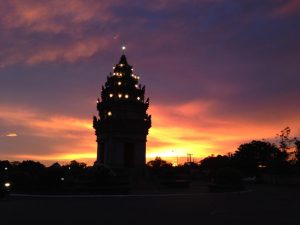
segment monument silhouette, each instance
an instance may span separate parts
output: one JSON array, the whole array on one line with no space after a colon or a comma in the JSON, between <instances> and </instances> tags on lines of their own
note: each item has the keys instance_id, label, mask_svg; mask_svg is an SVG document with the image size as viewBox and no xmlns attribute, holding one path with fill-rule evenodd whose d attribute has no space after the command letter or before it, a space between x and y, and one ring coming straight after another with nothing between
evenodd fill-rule
<instances>
[{"instance_id":1,"label":"monument silhouette","mask_svg":"<svg viewBox=\"0 0 300 225\"><path fill-rule=\"evenodd\" d=\"M94 116L93 125L97 139L97 158L96 165L104 165L114 169L141 169L145 167L146 157L146 145L148 132L151 126L151 115L146 114L149 106L149 98L145 100L145 86L141 86L139 82L140 77L134 73L131 65L129 65L123 49L123 53L118 63L113 68L113 72L110 73L101 91L101 100L98 99L97 103L98 117Z\"/></svg>"}]
</instances>

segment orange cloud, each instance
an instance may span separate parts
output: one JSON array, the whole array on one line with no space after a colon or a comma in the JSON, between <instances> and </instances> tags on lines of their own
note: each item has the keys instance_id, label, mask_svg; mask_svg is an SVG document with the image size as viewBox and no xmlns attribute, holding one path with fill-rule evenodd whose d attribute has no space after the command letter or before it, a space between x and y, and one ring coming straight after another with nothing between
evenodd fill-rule
<instances>
[{"instance_id":1,"label":"orange cloud","mask_svg":"<svg viewBox=\"0 0 300 225\"><path fill-rule=\"evenodd\" d=\"M10 145L14 145L12 149L22 149L23 154L17 154L13 152L6 156L10 158L19 159L54 160L52 161L58 160L86 158L91 158L95 159L96 155L96 144L91 120L87 120L79 118L68 117L61 115L45 115L45 114L28 108L12 106L0 106L0 120L11 127L16 127L20 130L19 139L14 142L10 142ZM43 142L39 144L35 143L27 144L27 146L23 146L20 139L24 136L37 142L41 137ZM44 146L48 144L47 140L53 140L53 139L58 141L52 145L54 146ZM45 149L35 149L42 146L47 147L48 151L42 151ZM32 154L32 152L41 151L37 154Z\"/></svg>"},{"instance_id":2,"label":"orange cloud","mask_svg":"<svg viewBox=\"0 0 300 225\"><path fill-rule=\"evenodd\" d=\"M148 151L147 156L152 159L156 156L169 157L174 161L174 155L183 157L190 153L195 157L199 159L212 154L224 154L235 151L240 144L253 139L273 139L278 132L285 126L292 124L296 127L300 127L300 120L295 118L288 118L284 122L279 120L277 123L267 124L262 121L248 121L242 118L219 118L211 114L217 103L211 102L206 102L196 101L182 104L166 105L153 105L149 108L153 118L153 126L150 130L148 145Z\"/></svg>"},{"instance_id":3,"label":"orange cloud","mask_svg":"<svg viewBox=\"0 0 300 225\"><path fill-rule=\"evenodd\" d=\"M56 47L51 46L45 47L41 49L38 49L25 59L26 63L30 64L34 64L42 62L51 62L59 60L64 60L70 62L74 62L81 58L89 57L93 56L97 52L106 48L108 44L107 38L101 37L103 38L91 38L87 40L83 40L72 43L69 45L64 47L62 46L54 46Z\"/></svg>"},{"instance_id":4,"label":"orange cloud","mask_svg":"<svg viewBox=\"0 0 300 225\"><path fill-rule=\"evenodd\" d=\"M28 47L26 43L21 43L21 46L17 45L13 48L9 49L6 53L6 57L0 62L0 67L3 67L17 63L25 63L31 65L43 62L66 61L72 63L82 58L87 58L92 56L98 52L105 49L109 46L109 37L103 37L93 37L82 40L71 41L70 43L64 45L52 43L48 43L41 47L32 47L32 49L27 49ZM27 52L24 54L18 50L23 48L25 48Z\"/></svg>"},{"instance_id":5,"label":"orange cloud","mask_svg":"<svg viewBox=\"0 0 300 225\"><path fill-rule=\"evenodd\" d=\"M7 106L0 106L1 113L0 116L1 119L7 122L11 125L21 125L21 126L34 128L38 131L44 131L37 134L42 135L48 136L55 135L62 131L72 131L70 130L80 131L86 129L92 130L92 126L90 120L84 120L77 118L68 117L62 116L52 116L46 115L37 111L25 107Z\"/></svg>"},{"instance_id":6,"label":"orange cloud","mask_svg":"<svg viewBox=\"0 0 300 225\"><path fill-rule=\"evenodd\" d=\"M53 0L46 3L42 1L26 0L12 0L2 5L2 12L5 12L3 21L7 28L26 27L29 32L55 32L53 33L62 32L73 32L77 30L72 30L72 24L81 23L92 19L100 21L107 21L113 19L113 15L109 9L113 5L119 1L113 1L105 2L101 1L63 0ZM11 10L7 10L8 7Z\"/></svg>"},{"instance_id":7,"label":"orange cloud","mask_svg":"<svg viewBox=\"0 0 300 225\"><path fill-rule=\"evenodd\" d=\"M12 0L0 5L0 11L1 15L0 20L0 26L5 32L5 42L8 42L2 50L5 56L0 61L0 67L3 67L18 63L33 64L44 62L65 61L72 63L82 58L87 58L108 47L108 43L114 38L112 34L96 32L87 36L88 22L92 24L97 22L100 32L100 27L108 22L118 21L117 16L109 9L113 6L117 5L119 1L109 1L105 2L101 1L63 0L46 1L48 2L29 0ZM9 42L14 39L14 44ZM15 39L16 35L19 35L18 39Z\"/></svg>"},{"instance_id":8,"label":"orange cloud","mask_svg":"<svg viewBox=\"0 0 300 225\"><path fill-rule=\"evenodd\" d=\"M19 136L15 133L8 133L4 136L9 137L16 137Z\"/></svg>"},{"instance_id":9,"label":"orange cloud","mask_svg":"<svg viewBox=\"0 0 300 225\"><path fill-rule=\"evenodd\" d=\"M150 160L157 156L176 162L176 158L180 158L179 162L184 162L187 153L193 154L193 157L197 160L212 154L225 154L229 152L233 152L240 144L253 139L272 138L285 126L291 124L296 127L300 127L300 120L290 120L288 124L277 123L267 124L259 121L253 122L248 122L240 118L235 119L231 118L225 121L221 118L214 117L210 114L216 103L213 102L197 101L181 104L163 105L153 104L149 107L153 120L153 126L150 130L147 145L147 159ZM19 149L17 154L13 151L2 153L2 158L18 160L29 159L39 160L48 164L55 161L66 162L72 160L84 161L92 164L96 157L96 142L91 119L86 119L78 118L62 115L48 115L33 109L19 106L0 106L0 120L10 127L18 127L18 140L7 143L14 146L15 150ZM20 140L23 136L32 139L32 143L24 145ZM35 145L41 137L40 145ZM47 147L47 150L42 150Z\"/></svg>"}]
</instances>

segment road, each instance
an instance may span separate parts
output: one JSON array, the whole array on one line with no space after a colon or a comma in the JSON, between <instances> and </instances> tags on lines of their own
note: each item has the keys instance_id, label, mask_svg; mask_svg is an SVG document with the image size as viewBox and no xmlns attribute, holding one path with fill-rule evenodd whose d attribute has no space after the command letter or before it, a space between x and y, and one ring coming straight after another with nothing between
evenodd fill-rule
<instances>
[{"instance_id":1,"label":"road","mask_svg":"<svg viewBox=\"0 0 300 225\"><path fill-rule=\"evenodd\" d=\"M149 225L199 224L203 225L208 224L244 225L267 224L277 225L282 224L300 224L299 216L300 190L296 188L276 187L256 187L253 191L240 193L223 193L219 194L199 193L182 193L178 195L173 192L171 195L165 194L125 196L99 197L92 196L88 197L65 196L57 197L25 197L15 196L8 200L4 201L0 201L0 207L1 225L19 225L26 224L35 225L66 224L79 225L99 224L108 225L112 224Z\"/></svg>"}]
</instances>

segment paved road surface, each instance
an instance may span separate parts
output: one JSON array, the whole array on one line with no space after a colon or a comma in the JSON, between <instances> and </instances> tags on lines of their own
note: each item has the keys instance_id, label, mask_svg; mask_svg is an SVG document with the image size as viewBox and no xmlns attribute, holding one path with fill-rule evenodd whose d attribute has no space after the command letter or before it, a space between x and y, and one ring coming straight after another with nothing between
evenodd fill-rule
<instances>
[{"instance_id":1,"label":"paved road surface","mask_svg":"<svg viewBox=\"0 0 300 225\"><path fill-rule=\"evenodd\" d=\"M174 195L132 196L125 197L123 196L109 197L59 197L13 197L7 201L0 201L0 225L43 225L66 224L79 225L99 224L108 225L112 224L149 225L174 225L178 224L183 225L196 224L203 225L207 224L250 225L260 224L264 225L295 224L300 225L300 190L295 188L278 188L258 187L251 192L241 193L210 194Z\"/></svg>"}]
</instances>

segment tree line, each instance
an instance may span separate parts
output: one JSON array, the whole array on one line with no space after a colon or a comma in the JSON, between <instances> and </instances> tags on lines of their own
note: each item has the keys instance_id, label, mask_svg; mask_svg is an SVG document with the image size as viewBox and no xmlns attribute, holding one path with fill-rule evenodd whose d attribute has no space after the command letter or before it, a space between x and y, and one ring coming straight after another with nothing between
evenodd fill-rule
<instances>
[{"instance_id":1,"label":"tree line","mask_svg":"<svg viewBox=\"0 0 300 225\"><path fill-rule=\"evenodd\" d=\"M199 162L192 162L181 165L174 166L170 163L158 157L148 162L144 173L144 177L151 180L172 179L214 179L218 177L232 179L238 179L244 177L254 177L259 178L263 175L282 176L284 177L300 175L300 139L295 137L291 137L291 129L287 127L276 136L275 141L255 140L240 145L235 152L224 155L210 156L203 159ZM48 167L39 162L28 160L26 161L18 162L0 161L0 181L9 179L14 185L17 188L23 189L35 187L54 188L72 187L81 185L86 186L90 184L96 187L114 184L126 183L126 175L114 171L107 167L103 166L98 167L88 166L84 163L73 160L64 166L56 163Z\"/></svg>"},{"instance_id":2,"label":"tree line","mask_svg":"<svg viewBox=\"0 0 300 225\"><path fill-rule=\"evenodd\" d=\"M234 153L229 153L226 155L211 156L201 160L200 165L201 170L211 173L215 173L218 169L226 167L234 168L240 171L243 176L258 176L262 174L285 175L294 175L300 173L300 142L299 138L291 137L291 129L287 127L276 136L276 142L271 142L264 140L254 140L248 143L241 144Z\"/></svg>"},{"instance_id":3,"label":"tree line","mask_svg":"<svg viewBox=\"0 0 300 225\"><path fill-rule=\"evenodd\" d=\"M300 173L300 139L296 137L291 137L291 129L288 126L277 134L273 142L265 140L254 140L240 145L235 152L226 154L224 155L210 156L203 159L199 162L191 162L172 168L172 164L160 158L159 157L147 163L148 170L157 177L178 177L182 177L182 174L189 174L190 178L194 176L214 181L227 179L233 181L240 181L244 178L245 180L253 178L256 182L261 181L263 177L270 177L273 179L291 177L299 177Z\"/></svg>"}]
</instances>

